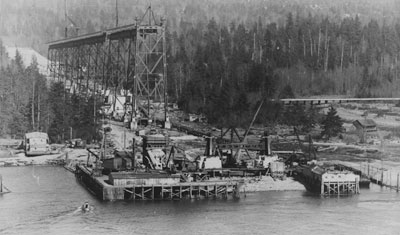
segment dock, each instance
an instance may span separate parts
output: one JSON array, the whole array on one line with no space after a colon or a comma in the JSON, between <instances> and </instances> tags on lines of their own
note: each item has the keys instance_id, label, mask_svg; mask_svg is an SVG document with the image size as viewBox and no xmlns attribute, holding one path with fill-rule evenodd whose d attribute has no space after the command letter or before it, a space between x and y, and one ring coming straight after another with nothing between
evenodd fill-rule
<instances>
[{"instance_id":1,"label":"dock","mask_svg":"<svg viewBox=\"0 0 400 235\"><path fill-rule=\"evenodd\" d=\"M342 164L336 164L334 165L335 169L342 170L347 170L352 172L355 174L360 176L360 183L359 181L360 188L369 188L371 180L367 175L360 170L356 169L357 168L352 167Z\"/></svg>"},{"instance_id":2,"label":"dock","mask_svg":"<svg viewBox=\"0 0 400 235\"><path fill-rule=\"evenodd\" d=\"M360 190L359 181L360 183L360 176L357 175L350 171L341 171L323 167L314 165L306 165L304 166L298 166L295 170L296 178L305 185L308 191L314 192L319 194L323 196L340 195L346 195L359 194Z\"/></svg>"},{"instance_id":3,"label":"dock","mask_svg":"<svg viewBox=\"0 0 400 235\"><path fill-rule=\"evenodd\" d=\"M239 191L243 183L238 181L225 181L221 180L217 181L208 181L180 182L181 176L173 175L134 173L122 173L118 172L114 174L97 176L88 168L82 165L77 165L75 173L76 177L89 191L100 199L105 201L126 200L169 200L198 198L239 198Z\"/></svg>"},{"instance_id":4,"label":"dock","mask_svg":"<svg viewBox=\"0 0 400 235\"><path fill-rule=\"evenodd\" d=\"M390 189L395 190L398 192L400 191L400 173L397 171L393 171L388 167L383 166L383 164L379 167L373 165L368 163L361 163L360 166L360 172L368 177L371 182L381 186L386 187Z\"/></svg>"}]
</instances>

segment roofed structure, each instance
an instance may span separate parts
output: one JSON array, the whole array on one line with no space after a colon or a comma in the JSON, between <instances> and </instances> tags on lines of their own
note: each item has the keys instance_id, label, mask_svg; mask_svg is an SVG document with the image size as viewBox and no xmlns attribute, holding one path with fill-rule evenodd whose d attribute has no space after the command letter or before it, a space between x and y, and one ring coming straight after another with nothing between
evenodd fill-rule
<instances>
[{"instance_id":1,"label":"roofed structure","mask_svg":"<svg viewBox=\"0 0 400 235\"><path fill-rule=\"evenodd\" d=\"M357 120L353 122L353 124L357 129L358 130L362 130L366 132L372 132L377 131L377 126L375 122L371 119L360 119L362 120Z\"/></svg>"}]
</instances>

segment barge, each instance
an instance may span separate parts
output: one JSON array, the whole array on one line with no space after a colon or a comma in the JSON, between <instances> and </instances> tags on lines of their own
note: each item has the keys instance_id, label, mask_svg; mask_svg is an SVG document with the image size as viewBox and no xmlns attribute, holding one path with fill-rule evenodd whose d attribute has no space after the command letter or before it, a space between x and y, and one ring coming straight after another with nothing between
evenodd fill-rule
<instances>
[{"instance_id":1,"label":"barge","mask_svg":"<svg viewBox=\"0 0 400 235\"><path fill-rule=\"evenodd\" d=\"M304 184L307 190L311 192L317 193L324 196L335 195L344 195L359 194L360 190L359 189L360 176L353 173L353 172L345 170L336 170L333 168L314 165L303 165L301 166L297 166L294 171L297 179Z\"/></svg>"}]
</instances>

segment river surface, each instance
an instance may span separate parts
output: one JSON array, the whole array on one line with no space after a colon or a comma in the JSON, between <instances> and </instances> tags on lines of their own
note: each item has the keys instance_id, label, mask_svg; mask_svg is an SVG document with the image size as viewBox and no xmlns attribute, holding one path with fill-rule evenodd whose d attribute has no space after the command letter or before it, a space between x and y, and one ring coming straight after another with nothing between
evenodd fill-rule
<instances>
[{"instance_id":1,"label":"river surface","mask_svg":"<svg viewBox=\"0 0 400 235\"><path fill-rule=\"evenodd\" d=\"M60 167L48 167L29 166L25 167L0 167L0 173L3 177L3 184L13 192L0 196L0 234L148 234L313 234L400 234L400 194L374 185L371 189L361 190L361 194L347 197L322 198L303 191L267 192L249 193L238 200L231 199L166 201L130 202L103 202L98 200L77 182L73 174ZM78 209L86 200L93 207L91 211L84 213Z\"/></svg>"}]
</instances>

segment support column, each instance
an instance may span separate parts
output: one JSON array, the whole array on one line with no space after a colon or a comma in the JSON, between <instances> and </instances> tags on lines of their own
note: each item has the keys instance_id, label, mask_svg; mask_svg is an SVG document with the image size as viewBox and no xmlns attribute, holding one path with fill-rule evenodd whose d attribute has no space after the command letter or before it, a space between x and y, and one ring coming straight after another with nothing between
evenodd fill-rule
<instances>
[{"instance_id":1,"label":"support column","mask_svg":"<svg viewBox=\"0 0 400 235\"><path fill-rule=\"evenodd\" d=\"M399 192L399 172L397 175L397 184L396 191Z\"/></svg>"},{"instance_id":2,"label":"support column","mask_svg":"<svg viewBox=\"0 0 400 235\"><path fill-rule=\"evenodd\" d=\"M321 180L321 185L320 194L323 195L324 193L324 182L325 181Z\"/></svg>"}]
</instances>

